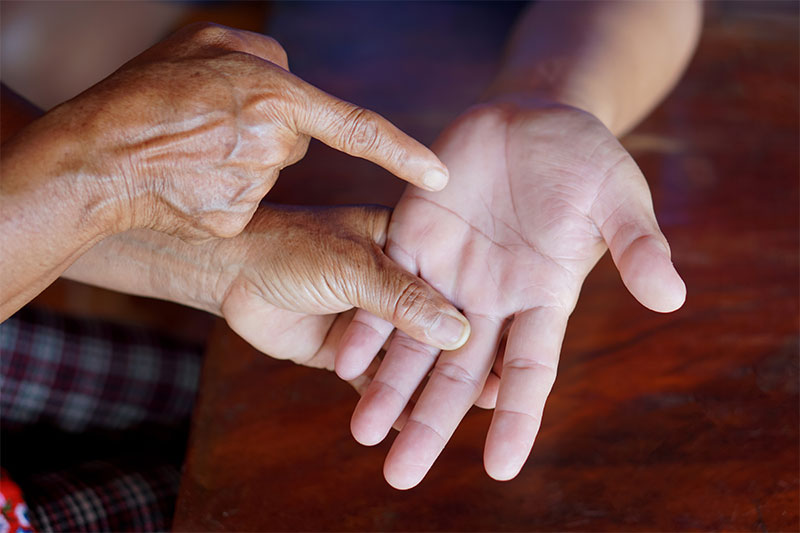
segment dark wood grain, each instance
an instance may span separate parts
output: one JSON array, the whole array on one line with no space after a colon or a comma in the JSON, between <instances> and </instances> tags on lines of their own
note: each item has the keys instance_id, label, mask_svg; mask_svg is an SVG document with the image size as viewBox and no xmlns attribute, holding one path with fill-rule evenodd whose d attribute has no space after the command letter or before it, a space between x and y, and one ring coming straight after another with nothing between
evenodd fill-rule
<instances>
[{"instance_id":1,"label":"dark wood grain","mask_svg":"<svg viewBox=\"0 0 800 533\"><path fill-rule=\"evenodd\" d=\"M223 530L396 531L677 530L800 531L798 489L798 322L798 115L798 30L797 3L774 4L717 4L712 7L697 55L676 91L625 141L650 180L662 226L672 244L675 262L690 289L686 307L674 314L658 315L641 308L625 291L607 256L589 277L567 332L559 373L532 456L517 479L503 483L490 480L482 470L482 448L491 413L473 408L426 479L415 490L397 492L384 483L380 470L390 442L364 449L349 436L348 422L357 394L332 375L265 358L219 323L209 347L174 527L178 531ZM299 168L277 193L284 201L362 201L371 194L390 202L401 189L387 178L374 181L371 168L316 148L304 164L308 177ZM340 173L352 171L349 180L316 192L309 186L316 172Z\"/></svg>"}]
</instances>

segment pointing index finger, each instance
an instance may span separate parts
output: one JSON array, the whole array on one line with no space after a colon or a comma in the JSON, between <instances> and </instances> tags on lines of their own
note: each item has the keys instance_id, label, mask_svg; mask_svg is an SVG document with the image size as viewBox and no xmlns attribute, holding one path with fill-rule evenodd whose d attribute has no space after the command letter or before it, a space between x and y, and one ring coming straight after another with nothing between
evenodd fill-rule
<instances>
[{"instance_id":1,"label":"pointing index finger","mask_svg":"<svg viewBox=\"0 0 800 533\"><path fill-rule=\"evenodd\" d=\"M295 125L300 132L318 139L331 147L356 157L366 159L382 167L403 180L427 190L438 191L446 186L449 175L447 168L432 151L400 130L387 120L376 113L336 98L299 79L302 100L298 111L293 114Z\"/></svg>"}]
</instances>

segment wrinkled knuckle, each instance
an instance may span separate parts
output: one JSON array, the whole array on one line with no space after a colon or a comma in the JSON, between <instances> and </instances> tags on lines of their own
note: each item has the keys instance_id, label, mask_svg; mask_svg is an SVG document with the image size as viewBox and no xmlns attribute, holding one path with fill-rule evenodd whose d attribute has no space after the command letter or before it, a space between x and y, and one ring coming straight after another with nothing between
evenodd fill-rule
<instances>
[{"instance_id":1,"label":"wrinkled knuckle","mask_svg":"<svg viewBox=\"0 0 800 533\"><path fill-rule=\"evenodd\" d=\"M411 157L409 152L407 148L397 143L391 143L391 151L388 155L388 158L400 167L405 167L410 159Z\"/></svg>"},{"instance_id":2,"label":"wrinkled knuckle","mask_svg":"<svg viewBox=\"0 0 800 533\"><path fill-rule=\"evenodd\" d=\"M230 47L224 46L225 50L221 56L234 69L232 72L246 73L244 72L255 73L260 72L265 63L257 57L245 51L240 50L235 47Z\"/></svg>"},{"instance_id":3,"label":"wrinkled knuckle","mask_svg":"<svg viewBox=\"0 0 800 533\"><path fill-rule=\"evenodd\" d=\"M379 140L379 134L377 124L377 116L374 112L361 108L357 108L349 113L346 119L341 141L346 150L352 153L361 154L373 152L377 147Z\"/></svg>"},{"instance_id":4,"label":"wrinkled knuckle","mask_svg":"<svg viewBox=\"0 0 800 533\"><path fill-rule=\"evenodd\" d=\"M412 281L407 284L400 293L394 306L393 317L395 323L412 323L421 325L425 325L425 320L431 320L428 303L427 292L419 283Z\"/></svg>"},{"instance_id":5,"label":"wrinkled knuckle","mask_svg":"<svg viewBox=\"0 0 800 533\"><path fill-rule=\"evenodd\" d=\"M199 22L187 26L186 30L194 42L198 44L207 46L214 45L220 45L228 43L234 36L235 30L210 22Z\"/></svg>"}]
</instances>

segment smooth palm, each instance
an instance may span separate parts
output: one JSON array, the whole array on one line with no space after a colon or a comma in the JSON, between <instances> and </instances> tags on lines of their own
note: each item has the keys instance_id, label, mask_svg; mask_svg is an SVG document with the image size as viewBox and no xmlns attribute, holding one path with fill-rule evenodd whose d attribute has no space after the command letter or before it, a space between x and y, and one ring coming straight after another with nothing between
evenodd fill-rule
<instances>
[{"instance_id":1,"label":"smooth palm","mask_svg":"<svg viewBox=\"0 0 800 533\"><path fill-rule=\"evenodd\" d=\"M505 104L475 108L452 125L434 146L451 171L451 183L444 192L432 193L409 189L396 207L390 226L386 253L405 267L417 273L461 309L470 320L474 333L462 349L441 353L397 333L379 370L353 415L353 436L365 445L380 442L401 413L417 386L430 374L429 379L388 456L384 471L388 481L397 488L409 488L421 480L473 402L496 409L486 445L485 462L488 473L499 480L514 477L530 451L555 374L567 320L577 300L582 282L609 245L628 289L647 307L670 312L682 304L685 288L670 262L666 241L657 228L647 185L632 159L607 129L590 114L562 106ZM337 371L344 376L360 371L376 352L344 348L337 361ZM360 311L355 322L370 325L359 330L360 346L378 346L386 325ZM509 338L498 359L498 346L506 330Z\"/></svg>"}]
</instances>

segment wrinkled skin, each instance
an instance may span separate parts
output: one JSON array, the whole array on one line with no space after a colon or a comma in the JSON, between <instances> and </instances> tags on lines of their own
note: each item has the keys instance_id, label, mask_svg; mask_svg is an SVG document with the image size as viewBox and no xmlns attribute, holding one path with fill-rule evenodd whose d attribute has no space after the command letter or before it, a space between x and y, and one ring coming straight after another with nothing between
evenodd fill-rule
<instances>
[{"instance_id":1,"label":"wrinkled skin","mask_svg":"<svg viewBox=\"0 0 800 533\"><path fill-rule=\"evenodd\" d=\"M648 187L638 167L612 134L595 117L577 109L541 101L489 104L470 110L445 131L433 148L451 171L451 185L439 194L407 190L396 208L390 226L386 250L389 256L427 281L462 310L472 325L472 334L465 347L444 353L396 333L377 373L354 412L351 428L356 439L367 446L381 441L396 422L402 428L387 457L383 474L395 488L409 488L420 482L472 404L495 408L485 447L484 463L488 474L499 480L515 477L528 456L541 421L544 405L555 379L562 338L585 277L609 247L626 287L643 305L664 313L682 306L686 288L671 263L668 245L656 222ZM392 327L360 310L344 335L336 363L337 374L347 379L362 373L386 338ZM428 378L415 405L408 405L413 392Z\"/></svg>"},{"instance_id":2,"label":"wrinkled skin","mask_svg":"<svg viewBox=\"0 0 800 533\"><path fill-rule=\"evenodd\" d=\"M311 135L344 152L374 161L405 180L437 190L446 185L446 170L431 152L376 114L337 99L300 80L289 72L286 54L275 40L258 34L207 24L190 25L133 59L108 78L44 116L23 134L29 137L41 131L58 132L70 147L59 171L93 186L93 195L114 208L112 233L144 226L197 242L210 237L229 237L239 234L276 180L281 169L303 158Z\"/></svg>"},{"instance_id":3,"label":"wrinkled skin","mask_svg":"<svg viewBox=\"0 0 800 533\"><path fill-rule=\"evenodd\" d=\"M220 312L232 329L264 354L312 366L333 369L333 356L337 340L353 313L335 316L357 307L369 310L393 322L400 329L424 342L444 345L430 336L429 326L439 323L441 313L457 318L459 330L466 326L466 332L451 342L457 346L463 345L469 333L469 325L453 306L427 284L394 263L383 252L391 210L377 206L362 206L327 208L295 208L270 205L261 207L243 233L235 238L216 241L213 256L220 274L217 286Z\"/></svg>"}]
</instances>

